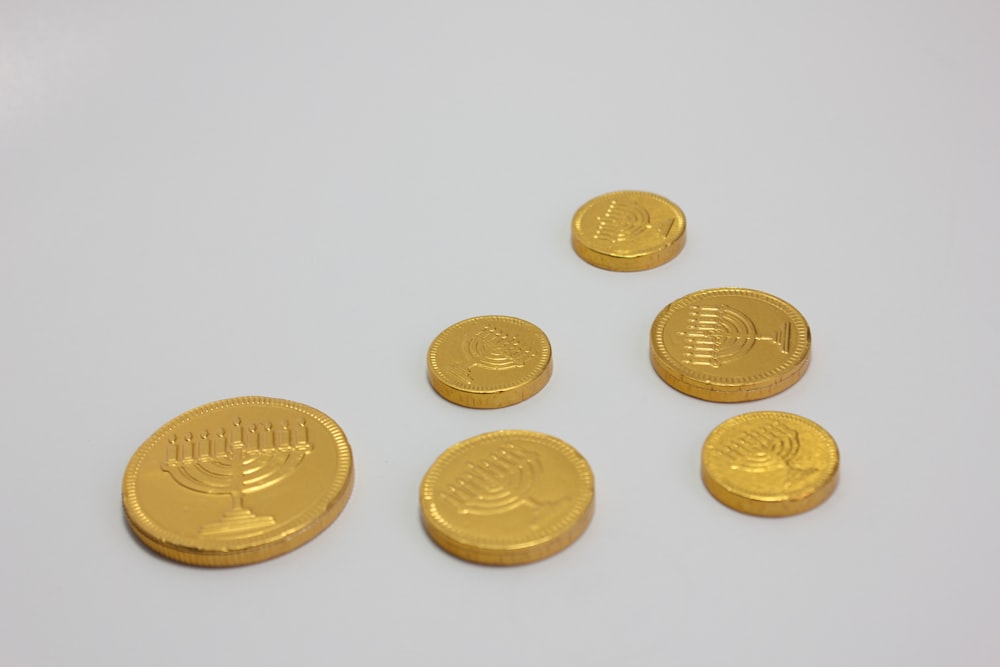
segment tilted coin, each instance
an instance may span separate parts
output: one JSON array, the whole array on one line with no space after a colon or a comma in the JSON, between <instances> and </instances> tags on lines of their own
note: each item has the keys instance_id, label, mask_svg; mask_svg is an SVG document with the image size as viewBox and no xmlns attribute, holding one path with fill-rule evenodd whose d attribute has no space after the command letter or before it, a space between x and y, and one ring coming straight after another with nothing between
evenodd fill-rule
<instances>
[{"instance_id":1,"label":"tilted coin","mask_svg":"<svg viewBox=\"0 0 1000 667\"><path fill-rule=\"evenodd\" d=\"M686 222L684 214L676 204L659 195L637 191L618 191L599 196L585 203L575 214L572 221L572 244L575 251L582 259L595 266L614 271L640 271L661 265L672 259L681 251L685 242Z\"/></svg>"},{"instance_id":2,"label":"tilted coin","mask_svg":"<svg viewBox=\"0 0 1000 667\"><path fill-rule=\"evenodd\" d=\"M286 553L312 539L333 522L347 503L353 484L352 450L339 426L325 414L308 406L285 400L261 397L242 397L210 403L186 412L157 430L134 454L124 473L123 502L128 523L142 542L161 555L188 564L206 566L234 566L262 561Z\"/></svg>"},{"instance_id":3,"label":"tilted coin","mask_svg":"<svg viewBox=\"0 0 1000 667\"><path fill-rule=\"evenodd\" d=\"M427 359L429 379L432 386L443 398L462 406L476 408L500 408L523 401L537 393L545 386L552 374L552 355L549 340L537 326L522 319L504 316L482 316L468 319L450 326L438 335L430 346Z\"/></svg>"},{"instance_id":4,"label":"tilted coin","mask_svg":"<svg viewBox=\"0 0 1000 667\"><path fill-rule=\"evenodd\" d=\"M532 562L552 555L573 543L589 525L594 509L594 480L589 464L572 446L552 436L524 430L504 430L479 435L452 446L437 459L424 478L419 492L423 523L429 535L440 547L459 558L484 564L511 565Z\"/></svg>"},{"instance_id":5,"label":"tilted coin","mask_svg":"<svg viewBox=\"0 0 1000 667\"><path fill-rule=\"evenodd\" d=\"M705 486L714 497L727 506L738 511L759 516L787 516L807 511L824 502L835 490L839 474L839 451L833 437L816 423L797 415L780 412L752 412L734 417L722 423L711 432L703 445L701 473Z\"/></svg>"},{"instance_id":6,"label":"tilted coin","mask_svg":"<svg viewBox=\"0 0 1000 667\"><path fill-rule=\"evenodd\" d=\"M805 319L794 307L779 298L756 290L736 288L720 288L695 292L675 301L662 310L654 320L650 335L652 364L657 374L669 385L686 394L706 400L720 402L738 402L760 399L779 393L799 380L808 366L812 336Z\"/></svg>"}]
</instances>

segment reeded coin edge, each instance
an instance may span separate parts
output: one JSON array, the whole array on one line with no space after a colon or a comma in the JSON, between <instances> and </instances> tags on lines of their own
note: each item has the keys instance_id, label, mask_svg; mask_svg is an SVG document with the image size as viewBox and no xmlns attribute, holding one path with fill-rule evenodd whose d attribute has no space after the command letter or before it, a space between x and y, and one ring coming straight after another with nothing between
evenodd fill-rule
<instances>
[{"instance_id":1,"label":"reeded coin edge","mask_svg":"<svg viewBox=\"0 0 1000 667\"><path fill-rule=\"evenodd\" d=\"M451 325L436 336L429 347L427 356L428 378L435 391L445 399L464 407L485 408L505 407L523 401L539 392L548 382L552 374L552 354L551 343L544 331L529 321L511 316L489 315L470 318ZM458 386L450 382L440 368L438 354L441 346L449 335L453 335L460 327L471 326L475 322L497 320L509 322L526 329L535 335L541 345L541 358L536 369L513 384L485 385L470 388Z\"/></svg>"},{"instance_id":2,"label":"reeded coin edge","mask_svg":"<svg viewBox=\"0 0 1000 667\"><path fill-rule=\"evenodd\" d=\"M498 557L497 565L503 562L527 562L545 557L547 551L554 553L562 549L577 538L589 524L595 492L593 472L585 458L569 444L553 436L527 430L500 430L473 436L450 447L437 458L425 475L420 488L420 506L425 527L438 544L453 554L466 553L480 554L484 558ZM510 437L526 438L533 444L538 444L565 456L576 470L585 490L559 520L544 530L534 534L512 539L485 536L456 528L438 511L434 496L435 486L443 469L466 449L486 439L497 440ZM558 544L565 534L572 535L579 520L585 522L577 534L562 546ZM522 551L528 561L515 560ZM479 562L486 562L478 558L467 558ZM550 547L548 542L558 542ZM532 556L536 552L544 555Z\"/></svg>"},{"instance_id":3,"label":"reeded coin edge","mask_svg":"<svg viewBox=\"0 0 1000 667\"><path fill-rule=\"evenodd\" d=\"M592 496L582 516L565 532L553 538L520 545L506 549L502 548L478 548L452 538L422 515L422 522L427 533L436 544L451 555L467 561L489 565L520 565L539 561L554 555L566 549L578 540L589 526L593 517L595 504Z\"/></svg>"},{"instance_id":4,"label":"reeded coin edge","mask_svg":"<svg viewBox=\"0 0 1000 667\"><path fill-rule=\"evenodd\" d=\"M572 246L577 255L587 263L602 269L618 272L632 272L652 269L667 263L678 255L685 245L685 237L682 236L679 240L663 247L654 253L647 253L639 255L612 255L600 252L586 246L574 236L572 240Z\"/></svg>"},{"instance_id":5,"label":"reeded coin edge","mask_svg":"<svg viewBox=\"0 0 1000 667\"><path fill-rule=\"evenodd\" d=\"M202 550L170 544L146 534L142 529L135 525L126 514L126 519L136 536L149 548L160 555L175 561L190 565L205 567L232 567L257 563L283 555L305 544L315 538L333 523L345 508L353 490L354 476L352 469L342 494L328 507L326 512L301 529L290 533L286 538L235 551L222 551Z\"/></svg>"},{"instance_id":6,"label":"reeded coin edge","mask_svg":"<svg viewBox=\"0 0 1000 667\"><path fill-rule=\"evenodd\" d=\"M349 498L353 485L353 456L345 435L336 422L320 411L307 405L287 400L258 396L246 396L207 403L181 414L165 424L146 440L133 455L127 466L123 482L123 504L129 523L140 538L147 538L170 552L153 549L171 558L173 553L180 551L208 555L227 556L238 553L258 551L269 542L280 544L296 541L284 551L292 549L318 534L319 530L308 538L296 542L297 533L308 530L329 512L330 518L323 529L337 517ZM290 408L319 421L333 438L339 461L347 464L338 466L325 494L293 519L280 523L268 532L241 540L217 542L217 549L203 547L213 542L206 540L193 541L191 537L178 534L158 527L142 510L137 494L137 476L142 463L151 452L161 437L188 421L208 413L233 407L261 405ZM256 560L263 560L273 556L265 556Z\"/></svg>"},{"instance_id":7,"label":"reeded coin edge","mask_svg":"<svg viewBox=\"0 0 1000 667\"><path fill-rule=\"evenodd\" d=\"M826 501L833 493L839 483L840 458L839 449L833 436L816 422L796 414L776 411L759 411L739 415L726 420L714 428L707 437L702 447L701 466L701 477L706 488L713 497L727 507L748 514L765 517L776 517L791 516L811 510ZM726 482L712 475L705 461L710 443L721 433L739 424L760 419L794 421L815 432L821 444L826 446L833 462L828 474L811 492L762 494L740 488L738 484Z\"/></svg>"},{"instance_id":8,"label":"reeded coin edge","mask_svg":"<svg viewBox=\"0 0 1000 667\"><path fill-rule=\"evenodd\" d=\"M745 288L712 288L691 293L668 304L655 318L650 331L650 346L654 365L675 376L682 378L685 383L694 386L701 386L712 391L719 391L718 385L729 385L740 390L756 389L761 386L769 386L775 382L775 376L779 376L777 381L782 381L785 374L797 372L799 366L807 362L811 348L811 333L807 321L795 307L778 297L762 291ZM787 360L765 372L739 377L715 376L692 370L671 355L666 346L664 327L667 320L676 310L708 297L729 295L762 301L775 307L788 317L796 328L798 341L796 346L788 355Z\"/></svg>"},{"instance_id":9,"label":"reeded coin edge","mask_svg":"<svg viewBox=\"0 0 1000 667\"><path fill-rule=\"evenodd\" d=\"M804 375L809 365L811 355L807 353L805 358L801 364L786 375L777 379L773 383L750 388L739 385L730 388L723 385L715 385L711 389L704 386L690 383L674 374L672 370L661 365L655 354L651 350L651 360L655 372L666 384L678 391L692 397L712 402L728 403L747 402L771 397L782 392L798 382Z\"/></svg>"},{"instance_id":10,"label":"reeded coin edge","mask_svg":"<svg viewBox=\"0 0 1000 667\"><path fill-rule=\"evenodd\" d=\"M616 191L594 197L582 205L573 216L571 227L572 246L577 255L590 264L603 269L619 272L627 272L647 270L667 263L680 253L686 243L686 218L681 208L670 200L658 194L642 191ZM675 215L675 226L671 231L671 237L662 244L652 247L647 250L624 253L615 253L602 251L587 245L584 232L581 227L584 215L600 200L618 196L638 196L656 199L673 210ZM678 230L674 235L674 229Z\"/></svg>"}]
</instances>

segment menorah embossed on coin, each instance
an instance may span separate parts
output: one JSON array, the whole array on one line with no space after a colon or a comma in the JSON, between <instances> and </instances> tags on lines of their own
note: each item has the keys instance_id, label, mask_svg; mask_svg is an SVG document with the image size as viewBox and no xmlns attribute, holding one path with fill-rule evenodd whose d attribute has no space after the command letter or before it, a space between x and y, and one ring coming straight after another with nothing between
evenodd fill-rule
<instances>
[{"instance_id":1,"label":"menorah embossed on coin","mask_svg":"<svg viewBox=\"0 0 1000 667\"><path fill-rule=\"evenodd\" d=\"M785 487L790 486L817 470L798 466L796 462L800 452L799 432L779 422L775 422L742 433L726 442L719 450L722 455L729 459L731 468L753 473L785 472Z\"/></svg>"},{"instance_id":2,"label":"menorah embossed on coin","mask_svg":"<svg viewBox=\"0 0 1000 667\"><path fill-rule=\"evenodd\" d=\"M757 341L769 341L776 345L784 355L790 351L791 323L787 321L769 336L759 335L756 325L745 313L727 306L694 306L690 307L686 330L678 333L686 339L684 347L684 362L694 365L706 365L715 368L738 359L749 353Z\"/></svg>"},{"instance_id":3,"label":"menorah embossed on coin","mask_svg":"<svg viewBox=\"0 0 1000 667\"><path fill-rule=\"evenodd\" d=\"M213 433L204 430L197 439L189 432L180 443L175 434L169 438L165 462L160 466L181 486L200 493L230 495L233 507L223 514L221 520L201 526L200 535L223 538L247 537L264 531L276 523L274 517L257 515L243 505L244 494L262 490L278 483L293 473L311 449L304 419L291 428L286 420L275 429L270 422L244 426L238 418L229 429L219 428Z\"/></svg>"},{"instance_id":4,"label":"menorah embossed on coin","mask_svg":"<svg viewBox=\"0 0 1000 667\"><path fill-rule=\"evenodd\" d=\"M500 514L526 505L533 508L555 504L532 498L541 468L540 458L537 454L515 445L507 445L498 449L488 457L475 462L466 463L467 471L448 484L440 497L453 505L459 514L486 515Z\"/></svg>"},{"instance_id":5,"label":"menorah embossed on coin","mask_svg":"<svg viewBox=\"0 0 1000 667\"><path fill-rule=\"evenodd\" d=\"M638 203L629 201L621 202L616 199L610 202L606 211L597 218L597 226L593 235L594 239L614 244L630 240L656 227L659 234L666 238L675 221L675 217L663 222L652 222L648 209Z\"/></svg>"},{"instance_id":6,"label":"menorah embossed on coin","mask_svg":"<svg viewBox=\"0 0 1000 667\"><path fill-rule=\"evenodd\" d=\"M510 334L496 326L486 325L463 338L461 351L466 363L447 369L451 375L467 385L471 385L473 381L471 375L473 368L479 367L491 371L500 371L523 367L537 354L524 346L515 334Z\"/></svg>"}]
</instances>

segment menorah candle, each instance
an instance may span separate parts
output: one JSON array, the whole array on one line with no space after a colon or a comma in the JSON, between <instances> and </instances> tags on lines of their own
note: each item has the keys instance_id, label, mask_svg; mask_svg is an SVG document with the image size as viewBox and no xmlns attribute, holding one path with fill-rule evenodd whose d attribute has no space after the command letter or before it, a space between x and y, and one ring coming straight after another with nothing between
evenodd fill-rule
<instances>
[{"instance_id":1,"label":"menorah candle","mask_svg":"<svg viewBox=\"0 0 1000 667\"><path fill-rule=\"evenodd\" d=\"M290 441L291 435L287 420L282 420L281 424L281 428L276 437L276 447L283 450L286 450L290 448Z\"/></svg>"},{"instance_id":2,"label":"menorah candle","mask_svg":"<svg viewBox=\"0 0 1000 667\"><path fill-rule=\"evenodd\" d=\"M243 444L243 430L240 418L238 418L234 421L231 436L231 442L234 446Z\"/></svg>"},{"instance_id":3,"label":"menorah candle","mask_svg":"<svg viewBox=\"0 0 1000 667\"><path fill-rule=\"evenodd\" d=\"M297 438L297 442L296 443L299 448L308 444L308 433L305 420L306 419L302 418L299 423Z\"/></svg>"},{"instance_id":4,"label":"menorah candle","mask_svg":"<svg viewBox=\"0 0 1000 667\"><path fill-rule=\"evenodd\" d=\"M197 448L197 452L195 458L200 459L198 460L209 458L211 454L211 443L209 431L207 430L202 432Z\"/></svg>"},{"instance_id":5,"label":"menorah candle","mask_svg":"<svg viewBox=\"0 0 1000 667\"><path fill-rule=\"evenodd\" d=\"M177 440L176 434L172 434L168 439L167 452L166 458L167 462L174 462L177 460L178 456L177 444L176 440Z\"/></svg>"}]
</instances>

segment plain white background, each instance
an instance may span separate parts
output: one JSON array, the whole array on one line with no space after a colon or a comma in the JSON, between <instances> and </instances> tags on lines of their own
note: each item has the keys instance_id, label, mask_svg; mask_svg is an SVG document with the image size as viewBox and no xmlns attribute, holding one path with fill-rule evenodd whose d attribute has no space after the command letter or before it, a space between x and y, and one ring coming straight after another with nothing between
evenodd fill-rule
<instances>
[{"instance_id":1,"label":"plain white background","mask_svg":"<svg viewBox=\"0 0 1000 667\"><path fill-rule=\"evenodd\" d=\"M850 2L341 3L337 2L0 2L0 402L3 406L3 542L0 554L0 661L9 665L365 665L996 665L1000 659L998 372L997 194L1000 177L1000 11L996 2ZM357 483L345 512L325 533L297 551L266 563L228 570L196 569L157 558L130 537L120 505L121 474L134 450L163 422L204 402L252 393L313 405L338 420L355 450ZM463 563L434 547L419 524L417 490L424 471L446 447L469 436L500 428L533 428L567 440L587 457L596 473L597 511L589 531L566 552L527 567L493 568ZM802 381L781 395L751 404L715 405L677 394L658 379L648 363L648 326L666 303L693 290L723 286L761 288L795 304L813 327L813 363ZM842 484L826 505L796 518L769 520L735 514L708 496L698 476L700 446L711 428L730 416L759 408L797 412L827 427L842 448ZM425 354L432 337L455 320L490 313L520 316L542 327L553 342L555 371L549 386L526 403L496 411L471 411L444 402L426 384ZM588 198L616 189L652 190L676 201L688 215L688 246L675 261L645 273L617 274L586 265L570 250L570 216Z\"/></svg>"}]
</instances>

